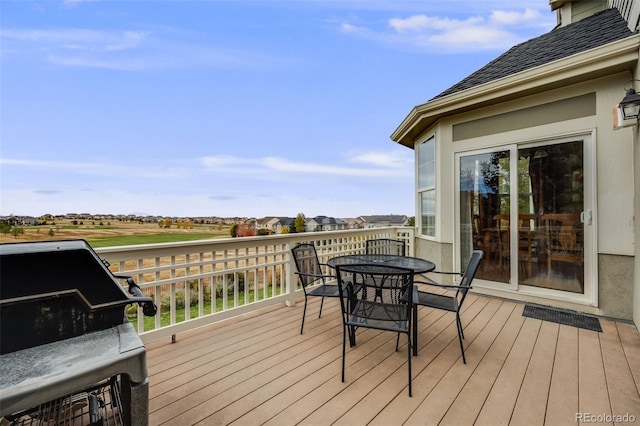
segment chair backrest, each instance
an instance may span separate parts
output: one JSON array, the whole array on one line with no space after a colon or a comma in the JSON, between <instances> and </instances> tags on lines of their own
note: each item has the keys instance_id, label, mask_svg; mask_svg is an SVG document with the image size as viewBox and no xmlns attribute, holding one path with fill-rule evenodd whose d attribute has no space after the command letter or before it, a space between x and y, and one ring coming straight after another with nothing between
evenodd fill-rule
<instances>
[{"instance_id":1,"label":"chair backrest","mask_svg":"<svg viewBox=\"0 0 640 426\"><path fill-rule=\"evenodd\" d=\"M573 213L556 213L552 214L546 214L542 216L542 221L545 228L546 244L548 252L552 254L557 252L565 254L580 254L583 250L583 231L581 225L579 214Z\"/></svg>"},{"instance_id":2,"label":"chair backrest","mask_svg":"<svg viewBox=\"0 0 640 426\"><path fill-rule=\"evenodd\" d=\"M506 214L497 214L492 218L495 220L495 224L497 232L499 247L500 251L508 251L510 246L510 215Z\"/></svg>"},{"instance_id":3,"label":"chair backrest","mask_svg":"<svg viewBox=\"0 0 640 426\"><path fill-rule=\"evenodd\" d=\"M366 241L365 250L367 254L381 254L396 255L405 256L406 251L406 247L405 242L401 240L389 239L371 239Z\"/></svg>"},{"instance_id":4,"label":"chair backrest","mask_svg":"<svg viewBox=\"0 0 640 426\"><path fill-rule=\"evenodd\" d=\"M461 305L465 298L468 291L471 287L472 282L481 262L484 257L484 252L481 250L474 250L468 262L463 274L458 291L459 305Z\"/></svg>"},{"instance_id":5,"label":"chair backrest","mask_svg":"<svg viewBox=\"0 0 640 426\"><path fill-rule=\"evenodd\" d=\"M413 271L409 269L377 264L354 264L350 265L338 266L336 269L341 297L344 300L354 300L357 294L360 299L374 301L382 295L380 302L385 304L406 305L410 307L412 303L412 297L407 297L413 293ZM347 302L342 310L348 309Z\"/></svg>"},{"instance_id":6,"label":"chair backrest","mask_svg":"<svg viewBox=\"0 0 640 426\"><path fill-rule=\"evenodd\" d=\"M531 230L537 229L537 224L538 216L534 214L519 213L518 217L519 221L519 229L524 230L526 229Z\"/></svg>"},{"instance_id":7,"label":"chair backrest","mask_svg":"<svg viewBox=\"0 0 640 426\"><path fill-rule=\"evenodd\" d=\"M320 280L324 283L323 272L317 254L316 250L314 245L309 243L301 243L292 248L291 250L296 266L300 280L303 286L306 287Z\"/></svg>"}]
</instances>

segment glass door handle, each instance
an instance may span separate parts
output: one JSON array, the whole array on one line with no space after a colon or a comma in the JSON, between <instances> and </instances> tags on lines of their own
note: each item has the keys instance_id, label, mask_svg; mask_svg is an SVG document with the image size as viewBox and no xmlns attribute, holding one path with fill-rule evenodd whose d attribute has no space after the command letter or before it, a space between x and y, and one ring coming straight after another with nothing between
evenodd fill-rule
<instances>
[{"instance_id":1,"label":"glass door handle","mask_svg":"<svg viewBox=\"0 0 640 426\"><path fill-rule=\"evenodd\" d=\"M592 214L591 210L585 210L587 211L582 211L580 215L580 219L582 223L587 225L591 225L592 221Z\"/></svg>"}]
</instances>

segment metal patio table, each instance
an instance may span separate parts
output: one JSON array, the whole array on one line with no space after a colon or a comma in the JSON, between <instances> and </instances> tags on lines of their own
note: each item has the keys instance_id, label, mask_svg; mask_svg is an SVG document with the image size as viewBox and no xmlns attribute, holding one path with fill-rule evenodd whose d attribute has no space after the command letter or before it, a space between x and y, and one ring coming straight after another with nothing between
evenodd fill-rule
<instances>
[{"instance_id":1,"label":"metal patio table","mask_svg":"<svg viewBox=\"0 0 640 426\"><path fill-rule=\"evenodd\" d=\"M358 265L366 264L392 266L412 270L414 274L420 274L430 272L434 270L436 266L433 262L424 259L406 256L381 254L351 254L334 257L327 261L327 265L332 268L336 268L338 266L342 266L360 264Z\"/></svg>"},{"instance_id":2,"label":"metal patio table","mask_svg":"<svg viewBox=\"0 0 640 426\"><path fill-rule=\"evenodd\" d=\"M363 265L367 264L376 265L380 265L403 268L410 270L415 274L421 274L434 271L437 266L432 262L424 259L407 256L382 254L352 254L348 255L337 256L328 260L326 265L332 268L348 266L349 265ZM414 339L417 339L417 324L412 324ZM355 346L355 338L350 331L349 336L350 342Z\"/></svg>"}]
</instances>

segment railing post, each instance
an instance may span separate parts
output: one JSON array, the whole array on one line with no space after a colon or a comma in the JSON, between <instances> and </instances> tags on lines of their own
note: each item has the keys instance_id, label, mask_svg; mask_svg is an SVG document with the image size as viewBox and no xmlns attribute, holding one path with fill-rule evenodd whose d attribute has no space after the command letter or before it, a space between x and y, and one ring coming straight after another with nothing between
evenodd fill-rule
<instances>
[{"instance_id":1,"label":"railing post","mask_svg":"<svg viewBox=\"0 0 640 426\"><path fill-rule=\"evenodd\" d=\"M291 242L287 242L285 246L286 246L286 250L285 257L288 260L285 262L286 276L286 280L287 298L285 302L287 306L291 307L295 306L295 295L297 287L297 276L295 273L295 265L293 257L291 254Z\"/></svg>"}]
</instances>

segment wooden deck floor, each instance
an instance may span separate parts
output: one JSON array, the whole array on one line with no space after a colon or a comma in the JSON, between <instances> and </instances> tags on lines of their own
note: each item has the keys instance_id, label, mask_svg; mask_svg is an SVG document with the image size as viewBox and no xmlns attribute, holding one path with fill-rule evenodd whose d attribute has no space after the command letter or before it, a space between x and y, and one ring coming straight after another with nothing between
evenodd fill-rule
<instances>
[{"instance_id":1,"label":"wooden deck floor","mask_svg":"<svg viewBox=\"0 0 640 426\"><path fill-rule=\"evenodd\" d=\"M600 319L603 333L522 317L523 305L503 300L470 295L462 316L465 328L466 366L461 359L453 314L420 308L419 355L413 358L413 398L408 397L406 343L395 353L396 336L391 333L359 329L357 346L347 350L346 383L340 381L342 340L341 320L337 300L326 300L322 318L318 320L319 299L311 298L303 336L299 334L302 302L292 308L277 307L177 336L177 343L155 342L146 345L150 382L150 424L195 425L278 425L424 425L431 424L454 425L573 425L580 412L585 416L621 416L589 420L605 420L604 425L624 418L640 422L640 337L634 325Z\"/></svg>"}]
</instances>

